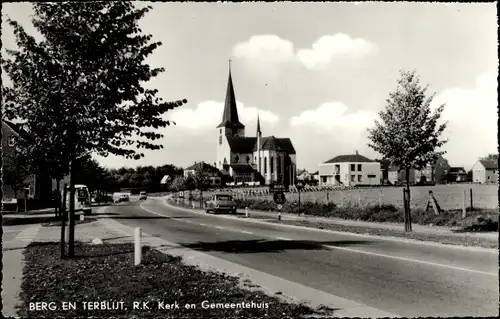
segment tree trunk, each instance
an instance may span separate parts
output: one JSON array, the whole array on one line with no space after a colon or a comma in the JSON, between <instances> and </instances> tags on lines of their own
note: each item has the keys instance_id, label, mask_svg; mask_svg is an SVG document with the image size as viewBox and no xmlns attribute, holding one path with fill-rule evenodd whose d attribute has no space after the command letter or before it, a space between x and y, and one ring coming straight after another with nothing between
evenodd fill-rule
<instances>
[{"instance_id":1,"label":"tree trunk","mask_svg":"<svg viewBox=\"0 0 500 319\"><path fill-rule=\"evenodd\" d=\"M65 258L66 254L66 248L65 250L66 245L65 241L66 231L66 224L67 220L66 215L67 217L66 209L67 211L66 202L68 186L67 184L64 184L63 193L62 198L60 202L61 228L61 259Z\"/></svg>"},{"instance_id":2,"label":"tree trunk","mask_svg":"<svg viewBox=\"0 0 500 319\"><path fill-rule=\"evenodd\" d=\"M60 187L60 180L58 177L56 180L56 187L55 210L56 218L61 216L60 210L62 203L61 204Z\"/></svg>"},{"instance_id":3,"label":"tree trunk","mask_svg":"<svg viewBox=\"0 0 500 319\"><path fill-rule=\"evenodd\" d=\"M412 224L411 217L411 205L410 186L410 168L407 168L406 171L406 186L407 194L406 198L407 204L406 213L407 227L406 231L412 231L411 222Z\"/></svg>"},{"instance_id":4,"label":"tree trunk","mask_svg":"<svg viewBox=\"0 0 500 319\"><path fill-rule=\"evenodd\" d=\"M70 174L69 178L70 188L69 197L70 195L69 205L70 203L69 212L69 234L68 257L74 257L74 252L75 218L75 190L74 171L74 167L75 161L70 160L69 169Z\"/></svg>"},{"instance_id":5,"label":"tree trunk","mask_svg":"<svg viewBox=\"0 0 500 319\"><path fill-rule=\"evenodd\" d=\"M203 192L204 191L200 190L200 208L203 209Z\"/></svg>"}]
</instances>

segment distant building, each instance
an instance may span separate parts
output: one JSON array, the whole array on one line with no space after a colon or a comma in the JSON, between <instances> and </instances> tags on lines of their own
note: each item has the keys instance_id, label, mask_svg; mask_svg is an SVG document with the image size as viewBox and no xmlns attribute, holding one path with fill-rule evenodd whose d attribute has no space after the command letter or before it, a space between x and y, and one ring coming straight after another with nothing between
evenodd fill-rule
<instances>
[{"instance_id":1,"label":"distant building","mask_svg":"<svg viewBox=\"0 0 500 319\"><path fill-rule=\"evenodd\" d=\"M186 178L190 175L195 175L200 169L210 182L208 183L213 186L220 186L221 184L221 174L219 170L215 167L202 161L203 162L196 162L192 165L184 170L184 177Z\"/></svg>"},{"instance_id":2,"label":"distant building","mask_svg":"<svg viewBox=\"0 0 500 319\"><path fill-rule=\"evenodd\" d=\"M24 130L20 124L16 124L7 120L2 120L2 148L3 170L4 174L9 170L15 157L16 147L16 143L21 139L25 139L28 133ZM29 199L42 199L49 201L51 200L52 196L50 185L50 179L31 174L31 175L26 176L23 182L29 190ZM11 186L6 184L4 175L3 191L3 197L2 201L5 203L17 203L17 199L24 199L25 195L24 188L18 189L16 194Z\"/></svg>"},{"instance_id":3,"label":"distant building","mask_svg":"<svg viewBox=\"0 0 500 319\"><path fill-rule=\"evenodd\" d=\"M446 180L449 182L456 182L458 183L467 181L467 171L462 167L450 167L448 171L447 170Z\"/></svg>"},{"instance_id":4,"label":"distant building","mask_svg":"<svg viewBox=\"0 0 500 319\"><path fill-rule=\"evenodd\" d=\"M296 152L290 138L277 138L273 136L263 137L261 131L259 118L257 115L257 129L255 137L249 137L245 136L245 125L239 121L235 96L231 74L229 70L229 76L225 102L222 119L221 123L217 127L217 167L224 175L226 180L232 179L235 183L256 182L268 184L275 182L291 185L295 184L296 176Z\"/></svg>"},{"instance_id":5,"label":"distant building","mask_svg":"<svg viewBox=\"0 0 500 319\"><path fill-rule=\"evenodd\" d=\"M304 169L305 170L301 170L297 171L297 180L305 181L306 180L311 180L312 178L311 174Z\"/></svg>"},{"instance_id":6,"label":"distant building","mask_svg":"<svg viewBox=\"0 0 500 319\"><path fill-rule=\"evenodd\" d=\"M361 155L360 156L356 150L356 154L352 155L341 155L333 158L319 165L319 182L320 186L332 185L337 186L373 185L380 185L381 179L381 171L379 162L369 159Z\"/></svg>"},{"instance_id":7,"label":"distant building","mask_svg":"<svg viewBox=\"0 0 500 319\"><path fill-rule=\"evenodd\" d=\"M498 183L498 161L482 159L477 162L472 168L473 182L482 184L489 183Z\"/></svg>"}]
</instances>

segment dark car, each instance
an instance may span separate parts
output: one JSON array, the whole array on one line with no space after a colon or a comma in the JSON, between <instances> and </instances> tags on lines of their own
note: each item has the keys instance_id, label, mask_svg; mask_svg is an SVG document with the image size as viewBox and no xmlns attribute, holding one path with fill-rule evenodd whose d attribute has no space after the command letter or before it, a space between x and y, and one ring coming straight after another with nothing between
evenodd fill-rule
<instances>
[{"instance_id":1,"label":"dark car","mask_svg":"<svg viewBox=\"0 0 500 319\"><path fill-rule=\"evenodd\" d=\"M212 212L215 214L219 212L227 212L235 214L236 212L236 204L233 199L232 195L221 193L217 193L212 196L209 200L205 202L205 207L206 213Z\"/></svg>"}]
</instances>

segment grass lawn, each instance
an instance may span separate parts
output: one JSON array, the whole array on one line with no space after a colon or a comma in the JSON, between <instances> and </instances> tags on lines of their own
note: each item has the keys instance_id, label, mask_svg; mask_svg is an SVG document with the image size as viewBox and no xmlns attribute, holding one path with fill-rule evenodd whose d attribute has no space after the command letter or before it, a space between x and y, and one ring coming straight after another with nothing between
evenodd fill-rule
<instances>
[{"instance_id":1,"label":"grass lawn","mask_svg":"<svg viewBox=\"0 0 500 319\"><path fill-rule=\"evenodd\" d=\"M23 277L21 297L24 305L17 310L20 317L72 317L81 316L133 318L197 318L201 317L220 318L238 317L253 318L296 318L317 313L306 305L289 303L278 297L272 297L252 288L245 289L238 278L212 272L204 272L195 267L183 264L181 258L166 255L148 247L143 248L143 264L137 267L133 265L134 257L132 244L115 244L91 245L80 243L75 244L76 258L61 260L59 243L32 243L25 250L26 265L23 271ZM84 302L101 301L115 302L109 306L123 309L107 310L84 310ZM31 302L54 302L58 309L37 311L29 309ZM133 302L148 302L149 309L133 309ZM76 309L63 310L62 301L75 303ZM168 309L164 305L176 303L180 305L178 309ZM204 304L214 304L215 308L203 309ZM185 309L185 304L194 304L195 309ZM123 302L121 308L119 302Z\"/></svg>"}]
</instances>

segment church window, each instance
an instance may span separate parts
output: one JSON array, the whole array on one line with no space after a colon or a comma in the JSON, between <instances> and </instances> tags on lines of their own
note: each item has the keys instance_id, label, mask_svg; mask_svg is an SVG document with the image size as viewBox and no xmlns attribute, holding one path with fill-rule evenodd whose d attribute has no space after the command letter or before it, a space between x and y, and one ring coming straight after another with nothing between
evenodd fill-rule
<instances>
[{"instance_id":1,"label":"church window","mask_svg":"<svg viewBox=\"0 0 500 319\"><path fill-rule=\"evenodd\" d=\"M278 155L276 159L277 161L277 173L280 174L281 174L281 161L279 156Z\"/></svg>"},{"instance_id":2,"label":"church window","mask_svg":"<svg viewBox=\"0 0 500 319\"><path fill-rule=\"evenodd\" d=\"M239 157L240 156L236 155L235 160L236 163L240 162L239 161Z\"/></svg>"},{"instance_id":3,"label":"church window","mask_svg":"<svg viewBox=\"0 0 500 319\"><path fill-rule=\"evenodd\" d=\"M274 172L274 164L273 166L274 162L274 159L271 155L270 160L270 167L271 165L270 171L272 175Z\"/></svg>"},{"instance_id":4,"label":"church window","mask_svg":"<svg viewBox=\"0 0 500 319\"><path fill-rule=\"evenodd\" d=\"M220 129L220 134L222 134L222 129Z\"/></svg>"},{"instance_id":5,"label":"church window","mask_svg":"<svg viewBox=\"0 0 500 319\"><path fill-rule=\"evenodd\" d=\"M259 162L260 172L262 172L261 161L262 163L261 158L259 158Z\"/></svg>"},{"instance_id":6,"label":"church window","mask_svg":"<svg viewBox=\"0 0 500 319\"><path fill-rule=\"evenodd\" d=\"M248 155L246 158L246 162L249 163L250 163L250 158Z\"/></svg>"},{"instance_id":7,"label":"church window","mask_svg":"<svg viewBox=\"0 0 500 319\"><path fill-rule=\"evenodd\" d=\"M222 136L223 135L219 136L219 144L222 145Z\"/></svg>"},{"instance_id":8,"label":"church window","mask_svg":"<svg viewBox=\"0 0 500 319\"><path fill-rule=\"evenodd\" d=\"M265 157L264 160L264 173L267 174L267 157Z\"/></svg>"}]
</instances>

